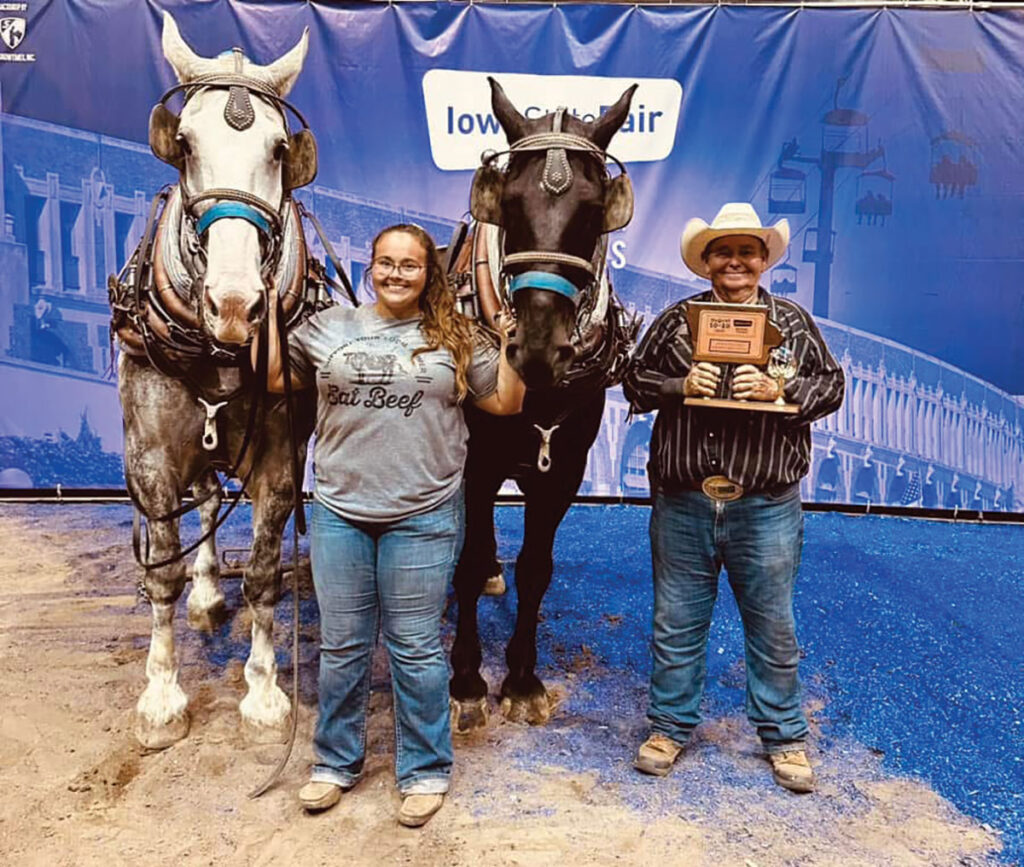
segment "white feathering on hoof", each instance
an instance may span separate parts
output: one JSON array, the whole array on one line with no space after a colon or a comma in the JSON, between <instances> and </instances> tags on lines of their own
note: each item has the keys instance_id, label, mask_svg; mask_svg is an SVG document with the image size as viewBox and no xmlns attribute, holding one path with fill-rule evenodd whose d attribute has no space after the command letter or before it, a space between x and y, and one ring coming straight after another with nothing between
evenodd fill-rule
<instances>
[{"instance_id":1,"label":"white feathering on hoof","mask_svg":"<svg viewBox=\"0 0 1024 867\"><path fill-rule=\"evenodd\" d=\"M487 728L490 715L487 696L475 700L461 701L450 697L449 704L451 728L454 734L463 735Z\"/></svg>"},{"instance_id":2,"label":"white feathering on hoof","mask_svg":"<svg viewBox=\"0 0 1024 867\"><path fill-rule=\"evenodd\" d=\"M191 590L189 594L187 603L188 621L193 628L206 629L212 628L212 621L211 614L224 607L225 598L216 581L217 574L199 566L203 556L201 550L193 572Z\"/></svg>"},{"instance_id":3,"label":"white feathering on hoof","mask_svg":"<svg viewBox=\"0 0 1024 867\"><path fill-rule=\"evenodd\" d=\"M238 706L243 720L252 734L264 731L277 741L287 734L291 705L287 697L276 683L277 673L272 634L272 608L268 614L254 609L251 652L243 671L249 690Z\"/></svg>"},{"instance_id":4,"label":"white feathering on hoof","mask_svg":"<svg viewBox=\"0 0 1024 867\"><path fill-rule=\"evenodd\" d=\"M153 617L153 626L146 668L148 683L138 701L136 708L137 715L136 736L143 746L153 749L163 748L184 737L188 730L187 697L179 685L173 638L173 606L154 603L152 607Z\"/></svg>"}]
</instances>

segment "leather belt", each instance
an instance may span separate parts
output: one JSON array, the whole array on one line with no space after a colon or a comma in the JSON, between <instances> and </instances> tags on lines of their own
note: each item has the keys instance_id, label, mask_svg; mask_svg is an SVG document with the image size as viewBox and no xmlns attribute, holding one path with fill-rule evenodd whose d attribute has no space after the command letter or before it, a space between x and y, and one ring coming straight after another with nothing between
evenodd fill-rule
<instances>
[{"instance_id":1,"label":"leather belt","mask_svg":"<svg viewBox=\"0 0 1024 867\"><path fill-rule=\"evenodd\" d=\"M701 480L687 480L676 483L656 481L652 481L652 493L660 492L669 495L677 494L686 491L700 491L710 498L719 501L728 502L745 496L764 495L774 498L781 498L787 490L797 486L796 482L786 483L764 488L747 488L723 475L714 475Z\"/></svg>"},{"instance_id":2,"label":"leather belt","mask_svg":"<svg viewBox=\"0 0 1024 867\"><path fill-rule=\"evenodd\" d=\"M714 500L725 502L736 500L743 496L745 490L742 486L722 475L716 475L705 478L701 484L701 489L705 495Z\"/></svg>"}]
</instances>

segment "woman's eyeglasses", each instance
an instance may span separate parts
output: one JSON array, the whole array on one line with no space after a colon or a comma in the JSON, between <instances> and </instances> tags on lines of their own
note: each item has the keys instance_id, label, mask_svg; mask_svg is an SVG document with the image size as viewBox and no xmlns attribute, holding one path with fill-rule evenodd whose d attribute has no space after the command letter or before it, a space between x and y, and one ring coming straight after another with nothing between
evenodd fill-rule
<instances>
[{"instance_id":1,"label":"woman's eyeglasses","mask_svg":"<svg viewBox=\"0 0 1024 867\"><path fill-rule=\"evenodd\" d=\"M396 271L401 278L411 279L417 276L426 266L413 260L405 260L396 263L392 259L385 257L372 260L372 269L374 274L379 277L387 277Z\"/></svg>"}]
</instances>

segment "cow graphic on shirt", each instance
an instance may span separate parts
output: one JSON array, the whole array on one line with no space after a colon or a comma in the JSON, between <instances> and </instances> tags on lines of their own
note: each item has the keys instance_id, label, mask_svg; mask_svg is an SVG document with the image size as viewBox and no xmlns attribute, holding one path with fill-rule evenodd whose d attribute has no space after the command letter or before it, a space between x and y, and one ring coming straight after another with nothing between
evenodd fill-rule
<instances>
[{"instance_id":1,"label":"cow graphic on shirt","mask_svg":"<svg viewBox=\"0 0 1024 867\"><path fill-rule=\"evenodd\" d=\"M357 351L344 352L344 360L355 373L355 383L362 385L388 385L393 381L398 368L398 357L392 353L379 354L368 351L361 350Z\"/></svg>"}]
</instances>

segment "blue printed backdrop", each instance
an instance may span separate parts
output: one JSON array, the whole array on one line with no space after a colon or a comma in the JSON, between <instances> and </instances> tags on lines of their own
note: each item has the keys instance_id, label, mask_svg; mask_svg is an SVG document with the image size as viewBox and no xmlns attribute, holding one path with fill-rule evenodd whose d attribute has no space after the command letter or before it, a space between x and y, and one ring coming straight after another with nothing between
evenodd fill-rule
<instances>
[{"instance_id":1,"label":"blue printed backdrop","mask_svg":"<svg viewBox=\"0 0 1024 867\"><path fill-rule=\"evenodd\" d=\"M316 184L302 193L358 277L375 230L399 218L415 218L443 238L466 209L471 172L438 169L429 132L422 78L430 69L673 80L682 87L681 112L665 159L629 162L638 202L633 223L614 237L613 280L626 301L650 318L671 301L702 288L678 259L678 233L691 215L711 219L724 201L751 200L766 220L787 216L794 231L790 257L770 276L770 286L814 311L848 375L847 401L841 413L816 425L814 463L804 498L1005 509L1021 509L1024 369L1024 227L1021 116L1024 111L1024 20L1017 12L709 7L535 6L248 3L68 3L27 3L23 63L0 59L3 236L0 241L0 485L119 484L120 418L107 355L105 277L121 265L138 237L151 193L173 177L145 148L148 109L174 78L160 51L160 12L170 9L190 46L209 57L237 44L257 62L270 62L310 29L309 58L290 99L307 115L320 143L321 167ZM651 418L628 419L622 396L614 392L588 470L583 493L642 492ZM612 142L612 153L642 134L638 122ZM612 102L622 90L617 83L602 101Z\"/></svg>"}]
</instances>

